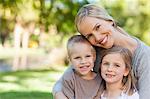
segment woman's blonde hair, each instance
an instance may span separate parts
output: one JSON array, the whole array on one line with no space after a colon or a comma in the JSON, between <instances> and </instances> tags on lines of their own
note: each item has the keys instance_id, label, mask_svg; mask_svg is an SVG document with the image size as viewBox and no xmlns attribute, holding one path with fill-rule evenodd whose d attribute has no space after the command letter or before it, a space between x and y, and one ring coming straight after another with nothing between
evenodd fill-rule
<instances>
[{"instance_id":1,"label":"woman's blonde hair","mask_svg":"<svg viewBox=\"0 0 150 99\"><path fill-rule=\"evenodd\" d=\"M77 14L75 20L75 24L78 31L79 31L78 28L78 27L85 17L94 17L100 19L102 19L108 21L112 21L113 22L113 26L120 32L124 34L128 35L128 33L126 33L123 29L118 26L117 25L117 24L113 18L109 15L107 11L103 8L93 4L88 4L86 5L85 5L79 9L78 13Z\"/></svg>"}]
</instances>

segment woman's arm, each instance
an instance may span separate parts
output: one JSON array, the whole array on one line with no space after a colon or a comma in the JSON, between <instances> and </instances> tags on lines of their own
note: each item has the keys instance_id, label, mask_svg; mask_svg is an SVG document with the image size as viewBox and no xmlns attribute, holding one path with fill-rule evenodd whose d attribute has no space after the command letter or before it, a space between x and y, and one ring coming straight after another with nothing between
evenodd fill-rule
<instances>
[{"instance_id":1,"label":"woman's arm","mask_svg":"<svg viewBox=\"0 0 150 99\"><path fill-rule=\"evenodd\" d=\"M72 69L71 65L64 73L63 76L55 83L55 85L53 86L53 89L52 92L54 97L57 97L55 99L63 99L62 97L66 96L64 95L64 93L62 92L63 80L62 80L64 75L68 75L69 73ZM60 98L59 98L60 97ZM65 99L65 98L64 99Z\"/></svg>"},{"instance_id":2,"label":"woman's arm","mask_svg":"<svg viewBox=\"0 0 150 99\"><path fill-rule=\"evenodd\" d=\"M135 71L136 70L135 72L138 78L138 85L139 95L139 99L148 99L150 94L150 47L144 45L143 44L141 48L139 48L140 50L136 56L135 61L135 69L136 67Z\"/></svg>"},{"instance_id":3,"label":"woman's arm","mask_svg":"<svg viewBox=\"0 0 150 99\"><path fill-rule=\"evenodd\" d=\"M53 96L55 96L57 92L61 92L62 88L62 76L55 84L53 87L52 94L53 92Z\"/></svg>"},{"instance_id":4,"label":"woman's arm","mask_svg":"<svg viewBox=\"0 0 150 99\"><path fill-rule=\"evenodd\" d=\"M62 92L58 92L54 95L54 99L68 99Z\"/></svg>"}]
</instances>

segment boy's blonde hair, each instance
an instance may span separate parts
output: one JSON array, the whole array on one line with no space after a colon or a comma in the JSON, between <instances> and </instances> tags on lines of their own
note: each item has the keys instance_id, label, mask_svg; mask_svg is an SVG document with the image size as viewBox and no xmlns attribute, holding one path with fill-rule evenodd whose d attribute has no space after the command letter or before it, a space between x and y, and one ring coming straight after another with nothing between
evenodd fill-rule
<instances>
[{"instance_id":1,"label":"boy's blonde hair","mask_svg":"<svg viewBox=\"0 0 150 99\"><path fill-rule=\"evenodd\" d=\"M71 54L71 50L72 46L74 46L75 43L85 43L91 45L91 51L94 53L96 53L95 49L85 37L81 35L73 35L68 41L67 46L67 50L69 58ZM81 48L81 50L82 50L82 49Z\"/></svg>"}]
</instances>

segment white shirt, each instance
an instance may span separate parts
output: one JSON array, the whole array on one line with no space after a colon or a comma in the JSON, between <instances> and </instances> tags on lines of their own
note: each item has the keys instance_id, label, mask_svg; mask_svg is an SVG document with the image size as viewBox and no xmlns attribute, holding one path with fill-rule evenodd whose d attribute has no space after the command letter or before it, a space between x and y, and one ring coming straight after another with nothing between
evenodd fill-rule
<instances>
[{"instance_id":1,"label":"white shirt","mask_svg":"<svg viewBox=\"0 0 150 99\"><path fill-rule=\"evenodd\" d=\"M138 92L136 92L131 95L130 96L122 92L120 96L119 95L117 99L139 99L139 95ZM101 96L101 99L107 99L107 97L104 97L104 92Z\"/></svg>"}]
</instances>

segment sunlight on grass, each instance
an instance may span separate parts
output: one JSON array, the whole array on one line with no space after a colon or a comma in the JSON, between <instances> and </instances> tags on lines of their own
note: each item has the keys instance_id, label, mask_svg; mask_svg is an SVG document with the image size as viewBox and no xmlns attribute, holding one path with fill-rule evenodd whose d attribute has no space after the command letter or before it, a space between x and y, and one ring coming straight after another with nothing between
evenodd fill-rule
<instances>
[{"instance_id":1,"label":"sunlight on grass","mask_svg":"<svg viewBox=\"0 0 150 99\"><path fill-rule=\"evenodd\" d=\"M1 88L0 92L4 92L9 91L16 90L20 91L18 90L23 90L23 86L17 85L19 84L11 83L5 83L7 82L4 83L0 82L0 90Z\"/></svg>"},{"instance_id":2,"label":"sunlight on grass","mask_svg":"<svg viewBox=\"0 0 150 99\"><path fill-rule=\"evenodd\" d=\"M24 82L23 85L26 86L27 89L34 91L45 91L49 92L51 90L47 87L51 85L49 84L52 82L47 82L41 79L30 79L22 81Z\"/></svg>"},{"instance_id":3,"label":"sunlight on grass","mask_svg":"<svg viewBox=\"0 0 150 99\"><path fill-rule=\"evenodd\" d=\"M63 68L61 66L61 71L52 69L46 70L38 70L22 71L12 72L0 73L0 99L53 99L51 94L52 88L57 80L60 78L63 73L63 72L66 68L67 67ZM32 92L36 92L34 94L34 96ZM45 95L45 96L43 95L44 93ZM16 98L19 97L21 98ZM37 95L36 93L37 91Z\"/></svg>"},{"instance_id":4,"label":"sunlight on grass","mask_svg":"<svg viewBox=\"0 0 150 99\"><path fill-rule=\"evenodd\" d=\"M16 82L14 81L18 80L18 78L14 76L6 76L1 79L8 82Z\"/></svg>"}]
</instances>

